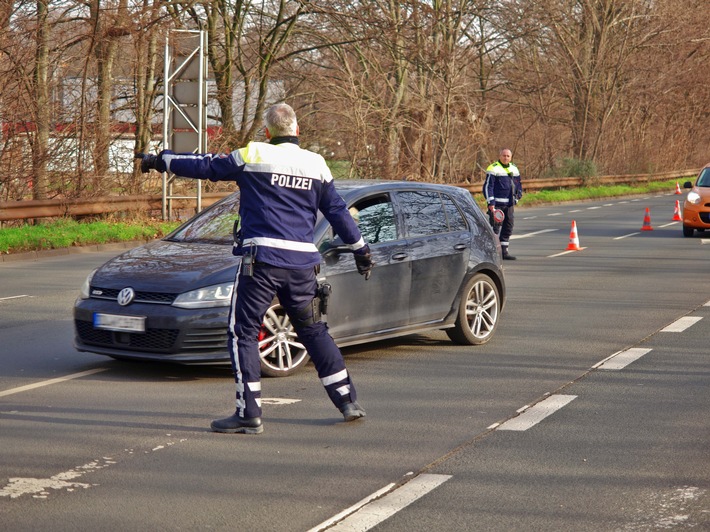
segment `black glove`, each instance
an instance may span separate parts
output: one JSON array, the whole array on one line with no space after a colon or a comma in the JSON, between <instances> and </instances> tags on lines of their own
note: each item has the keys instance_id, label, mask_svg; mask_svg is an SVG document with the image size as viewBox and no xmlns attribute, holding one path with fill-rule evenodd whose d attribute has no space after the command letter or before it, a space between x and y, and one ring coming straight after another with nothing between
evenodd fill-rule
<instances>
[{"instance_id":1,"label":"black glove","mask_svg":"<svg viewBox=\"0 0 710 532\"><path fill-rule=\"evenodd\" d=\"M366 246L357 251L353 253L357 268L358 273L365 276L365 280L368 280L370 276L372 268L374 267L374 263L370 252L369 246Z\"/></svg>"},{"instance_id":2,"label":"black glove","mask_svg":"<svg viewBox=\"0 0 710 532\"><path fill-rule=\"evenodd\" d=\"M136 153L135 156L136 159L141 159L141 173L148 173L152 169L156 170L160 172L165 172L167 168L165 163L162 159L163 153L173 153L166 151L162 151L157 155L141 153Z\"/></svg>"}]
</instances>

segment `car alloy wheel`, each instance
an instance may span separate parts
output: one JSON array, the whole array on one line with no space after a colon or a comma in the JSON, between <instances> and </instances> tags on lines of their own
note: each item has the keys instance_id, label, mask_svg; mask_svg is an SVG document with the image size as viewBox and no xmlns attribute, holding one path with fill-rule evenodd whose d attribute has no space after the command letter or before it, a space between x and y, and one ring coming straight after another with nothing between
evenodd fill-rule
<instances>
[{"instance_id":1,"label":"car alloy wheel","mask_svg":"<svg viewBox=\"0 0 710 532\"><path fill-rule=\"evenodd\" d=\"M460 302L456 321L454 327L446 330L447 334L453 342L464 345L479 345L488 342L492 337L499 321L500 299L497 286L486 274L478 273L467 282Z\"/></svg>"},{"instance_id":2,"label":"car alloy wheel","mask_svg":"<svg viewBox=\"0 0 710 532\"><path fill-rule=\"evenodd\" d=\"M288 316L282 306L276 302L267 310L259 336L259 347L261 363L261 373L266 376L273 377L284 377L292 375L307 364L309 357L305 347L298 341L297 336Z\"/></svg>"}]
</instances>

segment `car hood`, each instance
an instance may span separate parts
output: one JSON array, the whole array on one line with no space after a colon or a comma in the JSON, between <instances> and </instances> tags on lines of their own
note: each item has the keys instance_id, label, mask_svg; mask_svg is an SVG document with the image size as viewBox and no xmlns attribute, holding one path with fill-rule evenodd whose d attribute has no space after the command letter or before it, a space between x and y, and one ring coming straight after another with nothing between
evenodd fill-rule
<instances>
[{"instance_id":1,"label":"car hood","mask_svg":"<svg viewBox=\"0 0 710 532\"><path fill-rule=\"evenodd\" d=\"M91 282L92 286L120 289L129 286L137 290L170 293L181 293L198 288L220 283L233 281L240 259L231 254L231 246L201 243L189 243L160 240L143 245L126 252L110 260L97 270Z\"/></svg>"}]
</instances>

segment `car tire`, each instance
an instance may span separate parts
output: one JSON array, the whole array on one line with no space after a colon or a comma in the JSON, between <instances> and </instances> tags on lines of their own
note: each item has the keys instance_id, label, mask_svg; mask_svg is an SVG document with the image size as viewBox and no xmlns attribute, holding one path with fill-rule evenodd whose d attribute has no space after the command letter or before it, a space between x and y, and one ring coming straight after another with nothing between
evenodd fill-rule
<instances>
[{"instance_id":1,"label":"car tire","mask_svg":"<svg viewBox=\"0 0 710 532\"><path fill-rule=\"evenodd\" d=\"M479 345L487 343L493 336L498 324L501 304L498 287L488 275L477 273L465 285L460 302L454 327L445 330L448 336L454 343L462 345Z\"/></svg>"},{"instance_id":2,"label":"car tire","mask_svg":"<svg viewBox=\"0 0 710 532\"><path fill-rule=\"evenodd\" d=\"M694 233L694 229L693 228L686 225L683 225L683 233L684 237L692 237Z\"/></svg>"},{"instance_id":3,"label":"car tire","mask_svg":"<svg viewBox=\"0 0 710 532\"><path fill-rule=\"evenodd\" d=\"M308 362L310 358L304 346L298 340L292 324L283 307L275 302L266 312L259 336L259 351L262 376L272 377L286 377L292 375L304 367Z\"/></svg>"}]
</instances>

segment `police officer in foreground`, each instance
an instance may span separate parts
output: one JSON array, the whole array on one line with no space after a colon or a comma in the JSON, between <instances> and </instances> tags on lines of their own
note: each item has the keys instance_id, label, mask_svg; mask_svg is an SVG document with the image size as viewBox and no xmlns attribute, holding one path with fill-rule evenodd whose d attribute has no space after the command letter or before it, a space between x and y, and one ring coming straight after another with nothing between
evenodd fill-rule
<instances>
[{"instance_id":1,"label":"police officer in foreground","mask_svg":"<svg viewBox=\"0 0 710 532\"><path fill-rule=\"evenodd\" d=\"M483 187L483 194L488 206L489 216L491 224L499 235L502 252L502 258L506 260L513 260L517 258L509 254L509 239L512 234L514 225L514 206L522 196L523 193L519 169L512 162L512 150L503 147L499 154L499 160L488 166L486 170L486 175ZM496 211L501 211L504 217L501 224L496 218Z\"/></svg>"},{"instance_id":2,"label":"police officer in foreground","mask_svg":"<svg viewBox=\"0 0 710 532\"><path fill-rule=\"evenodd\" d=\"M228 323L229 351L236 383L236 412L229 417L212 421L211 428L215 432L257 434L263 432L261 416L261 382L258 337L265 313L276 294L290 318L300 341L306 348L329 397L348 422L365 416L365 412L357 402L356 392L341 353L320 318L317 292L316 268L320 266L320 255L313 241L317 210L321 211L337 233L352 250L358 271L367 279L373 266L370 251L344 202L335 189L331 173L322 156L299 147L297 118L293 109L284 102L270 107L265 114L266 137L269 142L251 142L245 147L228 154L176 154L166 149L156 155L139 154L143 173L153 169L171 172L178 176L223 181L235 181L241 191L240 206L241 231L233 249L234 254L242 257L242 264L235 281Z\"/></svg>"}]
</instances>

